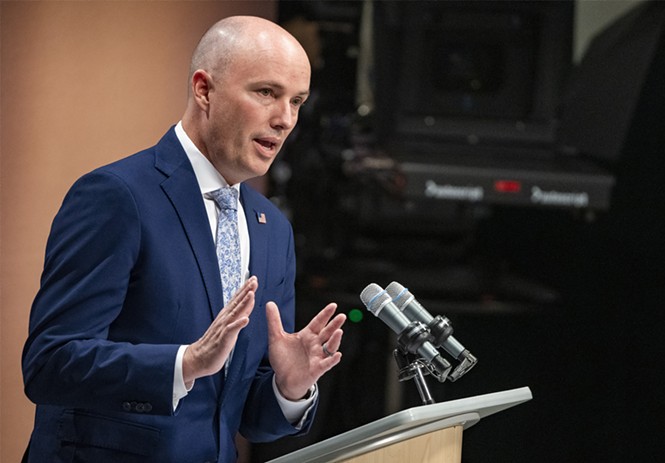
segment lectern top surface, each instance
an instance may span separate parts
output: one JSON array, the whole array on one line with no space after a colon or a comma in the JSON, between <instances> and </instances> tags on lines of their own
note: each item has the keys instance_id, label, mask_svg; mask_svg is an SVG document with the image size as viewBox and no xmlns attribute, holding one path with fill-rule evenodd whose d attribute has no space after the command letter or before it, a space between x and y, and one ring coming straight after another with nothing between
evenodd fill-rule
<instances>
[{"instance_id":1,"label":"lectern top surface","mask_svg":"<svg viewBox=\"0 0 665 463\"><path fill-rule=\"evenodd\" d=\"M431 424L440 421L453 422L456 416L460 416L460 422L466 429L485 417L527 401L532 398L531 390L527 387L515 389L428 405L419 406L398 412L373 422L270 461L269 463L285 463L289 462L308 463L329 463L347 458L364 446L372 446L374 442L391 437L393 441L399 441L399 433L403 434L406 438L418 435L417 428L423 428L423 433L431 429ZM470 415L478 418L469 420Z\"/></svg>"}]
</instances>

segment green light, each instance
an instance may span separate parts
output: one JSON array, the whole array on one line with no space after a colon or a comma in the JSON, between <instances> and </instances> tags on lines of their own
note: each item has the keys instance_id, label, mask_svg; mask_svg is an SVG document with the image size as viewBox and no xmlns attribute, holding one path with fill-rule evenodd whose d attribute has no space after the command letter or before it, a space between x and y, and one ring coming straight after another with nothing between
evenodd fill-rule
<instances>
[{"instance_id":1,"label":"green light","mask_svg":"<svg viewBox=\"0 0 665 463\"><path fill-rule=\"evenodd\" d=\"M353 309L348 312L348 318L351 322L356 323L358 323L362 321L363 317L363 313L361 310L357 309Z\"/></svg>"}]
</instances>

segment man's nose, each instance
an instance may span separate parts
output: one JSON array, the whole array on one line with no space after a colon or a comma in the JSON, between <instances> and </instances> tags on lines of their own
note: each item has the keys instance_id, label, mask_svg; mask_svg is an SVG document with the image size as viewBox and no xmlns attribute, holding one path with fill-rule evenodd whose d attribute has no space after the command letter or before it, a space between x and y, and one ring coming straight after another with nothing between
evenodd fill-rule
<instances>
[{"instance_id":1,"label":"man's nose","mask_svg":"<svg viewBox=\"0 0 665 463\"><path fill-rule=\"evenodd\" d=\"M295 125L297 121L297 111L289 101L279 101L275 106L273 117L271 124L274 128L278 128L284 130L291 130Z\"/></svg>"}]
</instances>

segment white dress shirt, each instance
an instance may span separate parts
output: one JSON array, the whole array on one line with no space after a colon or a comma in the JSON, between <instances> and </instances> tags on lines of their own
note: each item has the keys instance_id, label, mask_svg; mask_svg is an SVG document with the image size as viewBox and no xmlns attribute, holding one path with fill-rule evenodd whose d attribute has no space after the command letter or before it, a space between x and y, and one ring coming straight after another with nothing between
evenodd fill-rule
<instances>
[{"instance_id":1,"label":"white dress shirt","mask_svg":"<svg viewBox=\"0 0 665 463\"><path fill-rule=\"evenodd\" d=\"M216 233L219 209L215 201L210 197L209 193L223 187L229 186L223 177L193 143L182 127L182 121L175 126L175 133L188 157L197 179L204 201L213 239L216 240ZM273 376L273 388L280 406L287 420L292 423L297 423L296 428L300 427L304 421L318 393L316 386L312 387L311 393L307 399L294 402L284 398L278 390ZM241 202L238 199L238 220L242 276L242 284L249 278L250 240L246 218ZM174 411L182 397L186 396L189 391L186 387L183 379L182 364L184 352L187 346L181 346L177 355L174 376L173 403ZM240 184L230 185L239 191Z\"/></svg>"}]
</instances>

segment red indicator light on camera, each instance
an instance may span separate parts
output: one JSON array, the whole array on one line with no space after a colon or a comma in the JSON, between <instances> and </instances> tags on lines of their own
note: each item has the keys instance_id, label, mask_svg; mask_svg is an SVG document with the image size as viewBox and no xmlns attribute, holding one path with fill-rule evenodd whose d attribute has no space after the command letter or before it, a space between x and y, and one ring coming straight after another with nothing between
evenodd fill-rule
<instances>
[{"instance_id":1,"label":"red indicator light on camera","mask_svg":"<svg viewBox=\"0 0 665 463\"><path fill-rule=\"evenodd\" d=\"M521 191L521 182L517 181L505 180L497 180L494 184L494 188L497 192L502 193L517 193Z\"/></svg>"}]
</instances>

